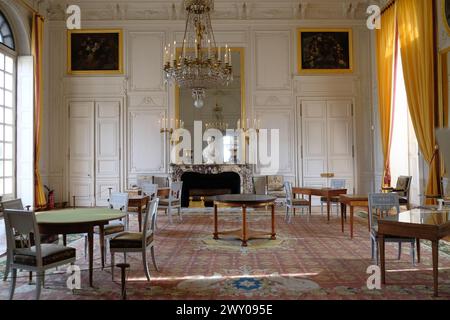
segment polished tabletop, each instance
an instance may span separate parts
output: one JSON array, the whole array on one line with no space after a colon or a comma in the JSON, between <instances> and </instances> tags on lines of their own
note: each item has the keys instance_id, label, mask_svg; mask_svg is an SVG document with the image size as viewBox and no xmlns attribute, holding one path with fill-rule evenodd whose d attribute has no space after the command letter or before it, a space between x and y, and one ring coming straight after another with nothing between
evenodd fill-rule
<instances>
[{"instance_id":1,"label":"polished tabletop","mask_svg":"<svg viewBox=\"0 0 450 320\"><path fill-rule=\"evenodd\" d=\"M382 218L378 221L392 222L409 224L426 225L439 226L444 225L450 223L450 208L446 208L443 210L439 210L432 208L418 208L420 209L415 209L398 214Z\"/></svg>"},{"instance_id":2,"label":"polished tabletop","mask_svg":"<svg viewBox=\"0 0 450 320\"><path fill-rule=\"evenodd\" d=\"M49 211L45 211L36 213L36 219L39 224L67 224L90 223L102 222L120 219L125 217L127 214L119 210L114 210L107 208L77 208L73 209L55 210Z\"/></svg>"},{"instance_id":3,"label":"polished tabletop","mask_svg":"<svg viewBox=\"0 0 450 320\"><path fill-rule=\"evenodd\" d=\"M222 195L211 197L210 200L225 203L258 203L273 202L278 198L271 196L264 195L244 194L230 194L228 195Z\"/></svg>"}]
</instances>

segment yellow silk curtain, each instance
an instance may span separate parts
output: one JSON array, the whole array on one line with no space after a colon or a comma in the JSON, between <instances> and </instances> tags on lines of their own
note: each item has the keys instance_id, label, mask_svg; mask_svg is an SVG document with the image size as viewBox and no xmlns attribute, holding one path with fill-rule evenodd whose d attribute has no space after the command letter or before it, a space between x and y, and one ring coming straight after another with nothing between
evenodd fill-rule
<instances>
[{"instance_id":1,"label":"yellow silk curtain","mask_svg":"<svg viewBox=\"0 0 450 320\"><path fill-rule=\"evenodd\" d=\"M32 27L32 52L34 59L34 112L34 141L34 167L35 207L38 208L42 208L46 206L46 198L41 179L39 167L41 143L40 139L41 137L41 125L42 103L42 49L43 43L44 21L43 17L35 13L33 14Z\"/></svg>"},{"instance_id":2,"label":"yellow silk curtain","mask_svg":"<svg viewBox=\"0 0 450 320\"><path fill-rule=\"evenodd\" d=\"M434 62L436 58L434 54L433 6L432 1L428 0L397 0L397 16L405 83L407 93L408 103L412 121L421 151L430 168L427 190L426 194L434 195L438 193L438 174L436 165L435 136L435 127L439 124L435 124L435 91Z\"/></svg>"},{"instance_id":3,"label":"yellow silk curtain","mask_svg":"<svg viewBox=\"0 0 450 320\"><path fill-rule=\"evenodd\" d=\"M395 55L396 33L396 6L394 5L385 11L381 18L381 22L382 28L376 31L376 40L377 48L376 55L377 61L378 83L379 110L380 116L381 132L382 148L384 160L384 164L383 185L386 185L390 179L390 166L389 162L391 145L392 119L393 91L393 76Z\"/></svg>"}]
</instances>

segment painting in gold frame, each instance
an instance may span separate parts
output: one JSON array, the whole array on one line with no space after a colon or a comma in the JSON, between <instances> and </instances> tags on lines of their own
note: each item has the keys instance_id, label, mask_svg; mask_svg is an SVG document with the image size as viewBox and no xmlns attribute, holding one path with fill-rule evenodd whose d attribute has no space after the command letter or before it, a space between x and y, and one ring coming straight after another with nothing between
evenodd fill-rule
<instances>
[{"instance_id":1,"label":"painting in gold frame","mask_svg":"<svg viewBox=\"0 0 450 320\"><path fill-rule=\"evenodd\" d=\"M450 0L441 0L442 6L442 15L443 23L446 29L448 34L450 35Z\"/></svg>"},{"instance_id":2,"label":"painting in gold frame","mask_svg":"<svg viewBox=\"0 0 450 320\"><path fill-rule=\"evenodd\" d=\"M346 73L353 73L353 40L352 29L298 29L298 74L309 74Z\"/></svg>"},{"instance_id":3,"label":"painting in gold frame","mask_svg":"<svg viewBox=\"0 0 450 320\"><path fill-rule=\"evenodd\" d=\"M67 70L68 74L78 75L109 74L123 74L123 34L121 29L93 29L91 30L68 30L67 37Z\"/></svg>"}]
</instances>

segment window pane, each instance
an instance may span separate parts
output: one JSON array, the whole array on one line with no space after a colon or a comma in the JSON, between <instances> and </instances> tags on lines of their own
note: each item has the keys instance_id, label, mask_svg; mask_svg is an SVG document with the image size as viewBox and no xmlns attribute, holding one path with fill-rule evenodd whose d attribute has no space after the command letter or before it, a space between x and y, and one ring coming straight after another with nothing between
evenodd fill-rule
<instances>
[{"instance_id":1,"label":"window pane","mask_svg":"<svg viewBox=\"0 0 450 320\"><path fill-rule=\"evenodd\" d=\"M0 161L0 174L3 178L4 174L4 161Z\"/></svg>"},{"instance_id":2,"label":"window pane","mask_svg":"<svg viewBox=\"0 0 450 320\"><path fill-rule=\"evenodd\" d=\"M13 193L13 179L11 178L6 178L5 181L5 187L4 194L9 194Z\"/></svg>"},{"instance_id":3,"label":"window pane","mask_svg":"<svg viewBox=\"0 0 450 320\"><path fill-rule=\"evenodd\" d=\"M3 187L4 183L4 179L0 179L0 194L4 195L2 194L4 194L3 189L4 191Z\"/></svg>"},{"instance_id":4,"label":"window pane","mask_svg":"<svg viewBox=\"0 0 450 320\"><path fill-rule=\"evenodd\" d=\"M12 75L8 74L5 74L5 87L7 90L11 90L12 92L13 86L13 79Z\"/></svg>"},{"instance_id":5,"label":"window pane","mask_svg":"<svg viewBox=\"0 0 450 320\"><path fill-rule=\"evenodd\" d=\"M3 159L4 155L4 151L3 153L4 149L4 144L2 143L0 143L0 159Z\"/></svg>"},{"instance_id":6,"label":"window pane","mask_svg":"<svg viewBox=\"0 0 450 320\"><path fill-rule=\"evenodd\" d=\"M12 109L5 108L5 110L4 123L7 124L13 125L13 113ZM2 108L0 108L0 109L4 109ZM1 110L0 112L1 114ZM1 119L0 121L1 123Z\"/></svg>"},{"instance_id":7,"label":"window pane","mask_svg":"<svg viewBox=\"0 0 450 320\"><path fill-rule=\"evenodd\" d=\"M5 60L5 71L9 73L13 73L13 59L9 57L6 57Z\"/></svg>"},{"instance_id":8,"label":"window pane","mask_svg":"<svg viewBox=\"0 0 450 320\"><path fill-rule=\"evenodd\" d=\"M5 126L5 141L8 142L12 142L13 140L13 128L10 126Z\"/></svg>"},{"instance_id":9,"label":"window pane","mask_svg":"<svg viewBox=\"0 0 450 320\"><path fill-rule=\"evenodd\" d=\"M3 141L4 139L4 125L0 125L0 141Z\"/></svg>"},{"instance_id":10,"label":"window pane","mask_svg":"<svg viewBox=\"0 0 450 320\"><path fill-rule=\"evenodd\" d=\"M0 123L4 123L4 107L0 107Z\"/></svg>"},{"instance_id":11,"label":"window pane","mask_svg":"<svg viewBox=\"0 0 450 320\"><path fill-rule=\"evenodd\" d=\"M13 159L13 149L12 144L10 144L6 143L4 146L5 151L4 156L5 159Z\"/></svg>"},{"instance_id":12,"label":"window pane","mask_svg":"<svg viewBox=\"0 0 450 320\"><path fill-rule=\"evenodd\" d=\"M0 105L4 105L4 90L2 89L0 89Z\"/></svg>"},{"instance_id":13,"label":"window pane","mask_svg":"<svg viewBox=\"0 0 450 320\"><path fill-rule=\"evenodd\" d=\"M12 93L8 91L5 91L5 106L12 108L13 106Z\"/></svg>"},{"instance_id":14,"label":"window pane","mask_svg":"<svg viewBox=\"0 0 450 320\"><path fill-rule=\"evenodd\" d=\"M1 53L0 54L0 70L4 70L5 65L4 63L5 55Z\"/></svg>"},{"instance_id":15,"label":"window pane","mask_svg":"<svg viewBox=\"0 0 450 320\"><path fill-rule=\"evenodd\" d=\"M13 175L13 162L11 161L5 161L4 166L5 164L5 177L12 177Z\"/></svg>"},{"instance_id":16,"label":"window pane","mask_svg":"<svg viewBox=\"0 0 450 320\"><path fill-rule=\"evenodd\" d=\"M4 72L2 71L0 71L0 87L3 88L4 86Z\"/></svg>"}]
</instances>

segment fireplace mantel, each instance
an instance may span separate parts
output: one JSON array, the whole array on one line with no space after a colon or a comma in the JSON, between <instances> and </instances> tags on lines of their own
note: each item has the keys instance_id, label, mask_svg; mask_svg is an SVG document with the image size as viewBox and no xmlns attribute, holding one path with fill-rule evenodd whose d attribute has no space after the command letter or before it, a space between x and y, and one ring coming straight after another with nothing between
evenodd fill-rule
<instances>
[{"instance_id":1,"label":"fireplace mantel","mask_svg":"<svg viewBox=\"0 0 450 320\"><path fill-rule=\"evenodd\" d=\"M204 174L217 174L225 172L234 172L238 174L241 178L241 193L253 193L253 184L252 177L253 173L252 166L248 164L221 164L223 165L215 164L188 165L184 164L170 164L170 175L171 181L180 181L183 173L188 172L194 172Z\"/></svg>"}]
</instances>

